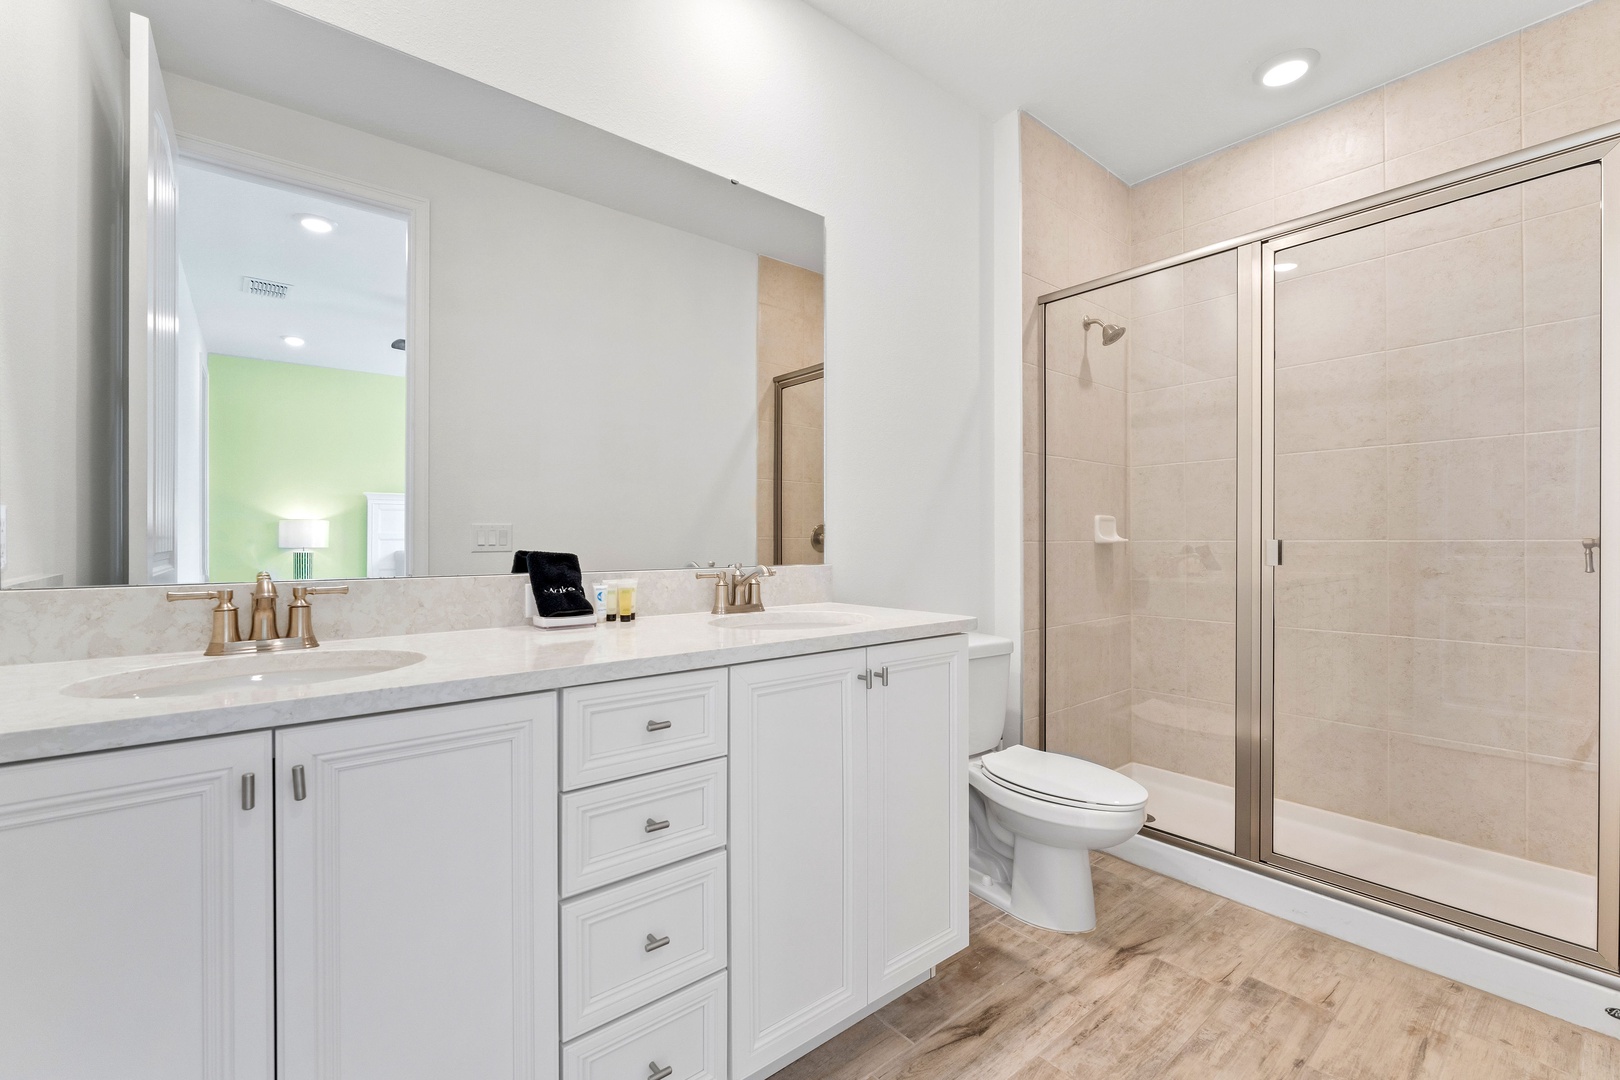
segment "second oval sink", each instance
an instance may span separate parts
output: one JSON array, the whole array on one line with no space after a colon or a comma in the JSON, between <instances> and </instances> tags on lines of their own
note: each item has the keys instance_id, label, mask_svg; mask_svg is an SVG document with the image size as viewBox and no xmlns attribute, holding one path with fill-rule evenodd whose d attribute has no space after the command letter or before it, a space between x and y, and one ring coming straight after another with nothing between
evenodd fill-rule
<instances>
[{"instance_id":1,"label":"second oval sink","mask_svg":"<svg viewBox=\"0 0 1620 1080\"><path fill-rule=\"evenodd\" d=\"M130 699L204 695L235 691L302 686L373 675L418 663L425 658L421 653L392 650L345 650L326 652L308 651L217 658L146 668L80 681L62 689L69 696L110 699Z\"/></svg>"}]
</instances>

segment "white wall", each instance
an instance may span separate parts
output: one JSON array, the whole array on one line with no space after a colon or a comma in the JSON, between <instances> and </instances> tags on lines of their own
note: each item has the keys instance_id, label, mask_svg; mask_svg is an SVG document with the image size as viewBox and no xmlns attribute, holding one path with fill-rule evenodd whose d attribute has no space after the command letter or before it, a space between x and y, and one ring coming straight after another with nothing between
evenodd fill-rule
<instances>
[{"instance_id":1,"label":"white wall","mask_svg":"<svg viewBox=\"0 0 1620 1080\"><path fill-rule=\"evenodd\" d=\"M178 271L177 310L179 321L176 346L175 415L176 434L175 459L175 548L176 580L180 582L207 582L207 347L183 265Z\"/></svg>"},{"instance_id":2,"label":"white wall","mask_svg":"<svg viewBox=\"0 0 1620 1080\"><path fill-rule=\"evenodd\" d=\"M992 513L986 447L989 371L981 334L981 122L969 107L798 0L616 0L612 3L538 3L522 0L288 0L290 6L820 213L827 221L827 554L842 599L989 615L991 606L986 518Z\"/></svg>"},{"instance_id":3,"label":"white wall","mask_svg":"<svg viewBox=\"0 0 1620 1080\"><path fill-rule=\"evenodd\" d=\"M440 574L501 573L510 567L510 554L471 552L472 523L512 522L515 546L577 552L588 569L680 567L691 561L747 562L754 549L757 255L473 166L171 74L166 82L179 131L427 201L430 206L430 542L427 562L413 556L414 572Z\"/></svg>"},{"instance_id":4,"label":"white wall","mask_svg":"<svg viewBox=\"0 0 1620 1080\"><path fill-rule=\"evenodd\" d=\"M8 556L0 585L26 585L30 579L60 575L63 584L103 584L124 580L115 545L121 527L113 512L122 499L122 478L117 471L122 435L114 426L115 410L121 413L122 298L115 288L122 250L125 59L104 0L53 0L49 3L0 3L0 160L6 168L0 186L0 502L7 506Z\"/></svg>"}]
</instances>

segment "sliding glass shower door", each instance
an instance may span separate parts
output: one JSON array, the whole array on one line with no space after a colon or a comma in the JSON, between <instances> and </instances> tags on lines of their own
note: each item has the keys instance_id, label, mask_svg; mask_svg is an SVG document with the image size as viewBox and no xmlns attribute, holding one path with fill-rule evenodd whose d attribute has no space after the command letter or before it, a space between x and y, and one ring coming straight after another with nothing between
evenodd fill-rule
<instances>
[{"instance_id":1,"label":"sliding glass shower door","mask_svg":"<svg viewBox=\"0 0 1620 1080\"><path fill-rule=\"evenodd\" d=\"M1521 179L1492 180L1266 242L1262 257L1270 333L1261 359L1266 422L1262 513L1267 533L1262 623L1268 628L1261 858L1337 884L1569 955L1599 948L1599 581L1604 165L1591 163Z\"/></svg>"}]
</instances>

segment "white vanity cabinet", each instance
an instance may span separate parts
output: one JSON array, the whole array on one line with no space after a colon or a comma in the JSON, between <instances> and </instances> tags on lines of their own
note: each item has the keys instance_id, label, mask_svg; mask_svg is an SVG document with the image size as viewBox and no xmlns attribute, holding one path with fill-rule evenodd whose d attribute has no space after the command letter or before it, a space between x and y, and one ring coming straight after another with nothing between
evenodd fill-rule
<instances>
[{"instance_id":1,"label":"white vanity cabinet","mask_svg":"<svg viewBox=\"0 0 1620 1080\"><path fill-rule=\"evenodd\" d=\"M965 637L954 636L742 665L731 668L732 1075L748 1078L859 1016L967 944L965 726L967 656Z\"/></svg>"},{"instance_id":2,"label":"white vanity cabinet","mask_svg":"<svg viewBox=\"0 0 1620 1080\"><path fill-rule=\"evenodd\" d=\"M0 1077L100 1080L444 1080L756 1080L907 989L967 942L966 637L949 635L592 684L0 766Z\"/></svg>"},{"instance_id":3,"label":"white vanity cabinet","mask_svg":"<svg viewBox=\"0 0 1620 1080\"><path fill-rule=\"evenodd\" d=\"M333 1077L414 1080L472 1077L547 1080L557 1075L556 923L557 865L555 693L542 693L279 730L276 735L277 954L279 1072L281 1080Z\"/></svg>"},{"instance_id":4,"label":"white vanity cabinet","mask_svg":"<svg viewBox=\"0 0 1620 1080\"><path fill-rule=\"evenodd\" d=\"M270 1080L272 1072L271 735L252 733L0 767L0 1077L85 1080Z\"/></svg>"}]
</instances>

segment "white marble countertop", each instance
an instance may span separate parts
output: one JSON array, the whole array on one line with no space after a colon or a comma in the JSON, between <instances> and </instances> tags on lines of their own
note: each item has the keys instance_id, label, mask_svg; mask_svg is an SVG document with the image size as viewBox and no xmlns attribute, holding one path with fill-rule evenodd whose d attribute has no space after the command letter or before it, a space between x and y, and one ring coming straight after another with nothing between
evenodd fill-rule
<instances>
[{"instance_id":1,"label":"white marble countertop","mask_svg":"<svg viewBox=\"0 0 1620 1080\"><path fill-rule=\"evenodd\" d=\"M859 624L799 629L717 627L708 613L642 617L632 624L550 631L521 626L326 642L304 656L396 650L423 654L422 661L388 671L321 683L272 687L236 688L192 696L105 699L70 695L64 689L85 680L204 659L195 652L0 666L0 763L284 726L377 713L964 632L976 625L972 617L840 604L813 604L770 609L779 612L835 611L863 615ZM228 675L237 656L209 660Z\"/></svg>"}]
</instances>

